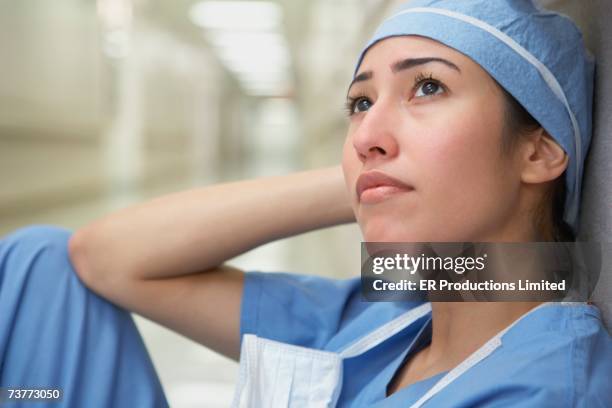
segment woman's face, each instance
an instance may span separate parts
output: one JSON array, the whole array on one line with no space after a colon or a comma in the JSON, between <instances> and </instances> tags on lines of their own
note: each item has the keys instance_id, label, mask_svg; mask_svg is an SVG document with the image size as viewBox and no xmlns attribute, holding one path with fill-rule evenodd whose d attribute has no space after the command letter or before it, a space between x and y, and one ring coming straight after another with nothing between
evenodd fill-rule
<instances>
[{"instance_id":1,"label":"woman's face","mask_svg":"<svg viewBox=\"0 0 612 408\"><path fill-rule=\"evenodd\" d=\"M497 241L513 235L516 224L520 184L519 165L511 158L504 159L500 152L504 120L504 101L502 91L496 83L480 66L464 55L433 40L414 36L384 39L368 51L348 94L350 123L343 151L343 166L345 178L356 217L366 241L374 242L431 241Z\"/></svg>"}]
</instances>

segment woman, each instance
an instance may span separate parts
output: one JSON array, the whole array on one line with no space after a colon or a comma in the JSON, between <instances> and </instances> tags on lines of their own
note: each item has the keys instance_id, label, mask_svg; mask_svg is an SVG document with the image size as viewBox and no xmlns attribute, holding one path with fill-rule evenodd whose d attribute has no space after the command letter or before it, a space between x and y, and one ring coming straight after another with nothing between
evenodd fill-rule
<instances>
[{"instance_id":1,"label":"woman","mask_svg":"<svg viewBox=\"0 0 612 408\"><path fill-rule=\"evenodd\" d=\"M459 241L524 242L567 239L576 229L582 168L590 136L592 65L584 50L579 33L568 19L535 9L530 1L411 1L383 24L361 55L348 95L349 128L341 166L287 176L214 186L170 195L105 217L77 231L69 240L69 256L79 277L89 288L117 305L157 321L242 363L234 407L398 406L470 407L477 406L611 406L612 398L605 382L612 368L612 342L595 307L588 304L368 302L361 301L359 279L337 280L284 273L244 272L223 264L226 260L269 241L357 219L366 242ZM119 376L114 407L150 397L139 406L166 404L144 351L125 363L133 366L131 380L120 363L111 367L105 376ZM4 248L23 248L21 259L38 244L66 264L68 234L34 228L8 238ZM133 325L109 326L110 339L137 339ZM83 345L79 357L95 350L104 357L118 352L122 340L102 347ZM34 277L43 266L27 267L14 260L28 280L54 280ZM137 396L128 396L120 381L139 382ZM10 376L27 357L6 364L1 376ZM37 332L38 339L53 342L53 329ZM69 327L65 335L82 345L82 335ZM95 311L111 307L96 298ZM73 396L75 386L65 380L66 393ZM36 302L25 302L32 315ZM68 365L71 372L79 373L79 365ZM72 300L70 311L83 305ZM121 316L114 309L103 316Z\"/></svg>"}]
</instances>

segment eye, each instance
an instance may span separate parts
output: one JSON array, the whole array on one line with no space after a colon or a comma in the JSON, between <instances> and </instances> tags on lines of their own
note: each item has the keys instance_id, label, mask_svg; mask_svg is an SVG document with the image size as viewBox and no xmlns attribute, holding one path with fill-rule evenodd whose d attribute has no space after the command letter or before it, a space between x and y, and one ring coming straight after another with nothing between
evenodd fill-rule
<instances>
[{"instance_id":1,"label":"eye","mask_svg":"<svg viewBox=\"0 0 612 408\"><path fill-rule=\"evenodd\" d=\"M438 82L430 80L426 80L428 81L424 81L419 85L415 94L415 97L421 97L432 96L444 92L443 88Z\"/></svg>"},{"instance_id":2,"label":"eye","mask_svg":"<svg viewBox=\"0 0 612 408\"><path fill-rule=\"evenodd\" d=\"M353 111L357 113L360 112L364 112L368 110L372 105L372 103L366 98L361 97L363 98L360 98L355 102Z\"/></svg>"},{"instance_id":3,"label":"eye","mask_svg":"<svg viewBox=\"0 0 612 408\"><path fill-rule=\"evenodd\" d=\"M363 96L357 97L349 97L346 108L347 112L349 116L368 111L372 106L372 102L368 98Z\"/></svg>"}]
</instances>

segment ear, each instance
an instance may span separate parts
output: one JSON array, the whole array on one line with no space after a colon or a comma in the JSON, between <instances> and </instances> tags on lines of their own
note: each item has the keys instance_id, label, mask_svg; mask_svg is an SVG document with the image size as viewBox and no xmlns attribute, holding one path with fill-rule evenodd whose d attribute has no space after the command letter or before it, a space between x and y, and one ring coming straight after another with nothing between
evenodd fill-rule
<instances>
[{"instance_id":1,"label":"ear","mask_svg":"<svg viewBox=\"0 0 612 408\"><path fill-rule=\"evenodd\" d=\"M521 151L521 180L526 183L533 184L544 183L556 179L564 172L568 165L569 157L562 148L542 127L523 139L523 143Z\"/></svg>"}]
</instances>

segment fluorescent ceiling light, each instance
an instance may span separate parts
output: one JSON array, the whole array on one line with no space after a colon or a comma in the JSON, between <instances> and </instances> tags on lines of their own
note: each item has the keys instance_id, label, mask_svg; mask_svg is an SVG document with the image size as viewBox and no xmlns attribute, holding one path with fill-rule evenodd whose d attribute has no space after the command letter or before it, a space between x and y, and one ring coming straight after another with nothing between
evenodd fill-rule
<instances>
[{"instance_id":1,"label":"fluorescent ceiling light","mask_svg":"<svg viewBox=\"0 0 612 408\"><path fill-rule=\"evenodd\" d=\"M132 20L133 14L131 3L120 0L97 0L96 4L98 16L111 28L120 28L129 26Z\"/></svg>"},{"instance_id":2,"label":"fluorescent ceiling light","mask_svg":"<svg viewBox=\"0 0 612 408\"><path fill-rule=\"evenodd\" d=\"M241 49L242 50L263 49L275 51L281 53L287 53L287 43L282 35L275 33L246 33L224 32L207 33L206 37L212 44L218 47Z\"/></svg>"},{"instance_id":3,"label":"fluorescent ceiling light","mask_svg":"<svg viewBox=\"0 0 612 408\"><path fill-rule=\"evenodd\" d=\"M192 21L204 29L204 34L221 61L229 71L233 73L248 94L271 95L285 93L290 89L288 75L291 64L291 58L285 37L280 33L282 26L282 9L277 3L269 1L202 1L192 6L189 13Z\"/></svg>"},{"instance_id":4,"label":"fluorescent ceiling light","mask_svg":"<svg viewBox=\"0 0 612 408\"><path fill-rule=\"evenodd\" d=\"M240 79L241 83L246 86L255 87L267 87L272 86L289 85L286 77L281 78L279 77L244 77Z\"/></svg>"},{"instance_id":5,"label":"fluorescent ceiling light","mask_svg":"<svg viewBox=\"0 0 612 408\"><path fill-rule=\"evenodd\" d=\"M248 54L235 57L224 53L220 58L224 65L225 65L233 71L246 73L251 72L257 73L266 72L271 72L275 73L287 70L290 66L290 64L287 60L269 56L259 53L249 55ZM258 58L268 58L263 60L258 60Z\"/></svg>"},{"instance_id":6,"label":"fluorescent ceiling light","mask_svg":"<svg viewBox=\"0 0 612 408\"><path fill-rule=\"evenodd\" d=\"M191 19L194 24L207 29L255 30L274 30L280 27L282 19L282 11L279 5L269 1L202 1L192 6L189 13Z\"/></svg>"},{"instance_id":7,"label":"fluorescent ceiling light","mask_svg":"<svg viewBox=\"0 0 612 408\"><path fill-rule=\"evenodd\" d=\"M256 34L250 35L230 33L224 34L219 33L214 35L209 36L209 40L214 47L220 58L227 67L233 71L244 72L253 72L262 73L269 72L273 75L277 75L281 72L289 69L291 64L290 57L286 43L283 37L277 34Z\"/></svg>"},{"instance_id":8,"label":"fluorescent ceiling light","mask_svg":"<svg viewBox=\"0 0 612 408\"><path fill-rule=\"evenodd\" d=\"M289 60L289 56L288 51L284 48L272 47L262 44L257 47L245 47L241 46L237 47L231 47L227 46L223 47L215 45L215 51L223 58L234 61L247 61L254 60L255 63L271 65L285 62Z\"/></svg>"}]
</instances>

